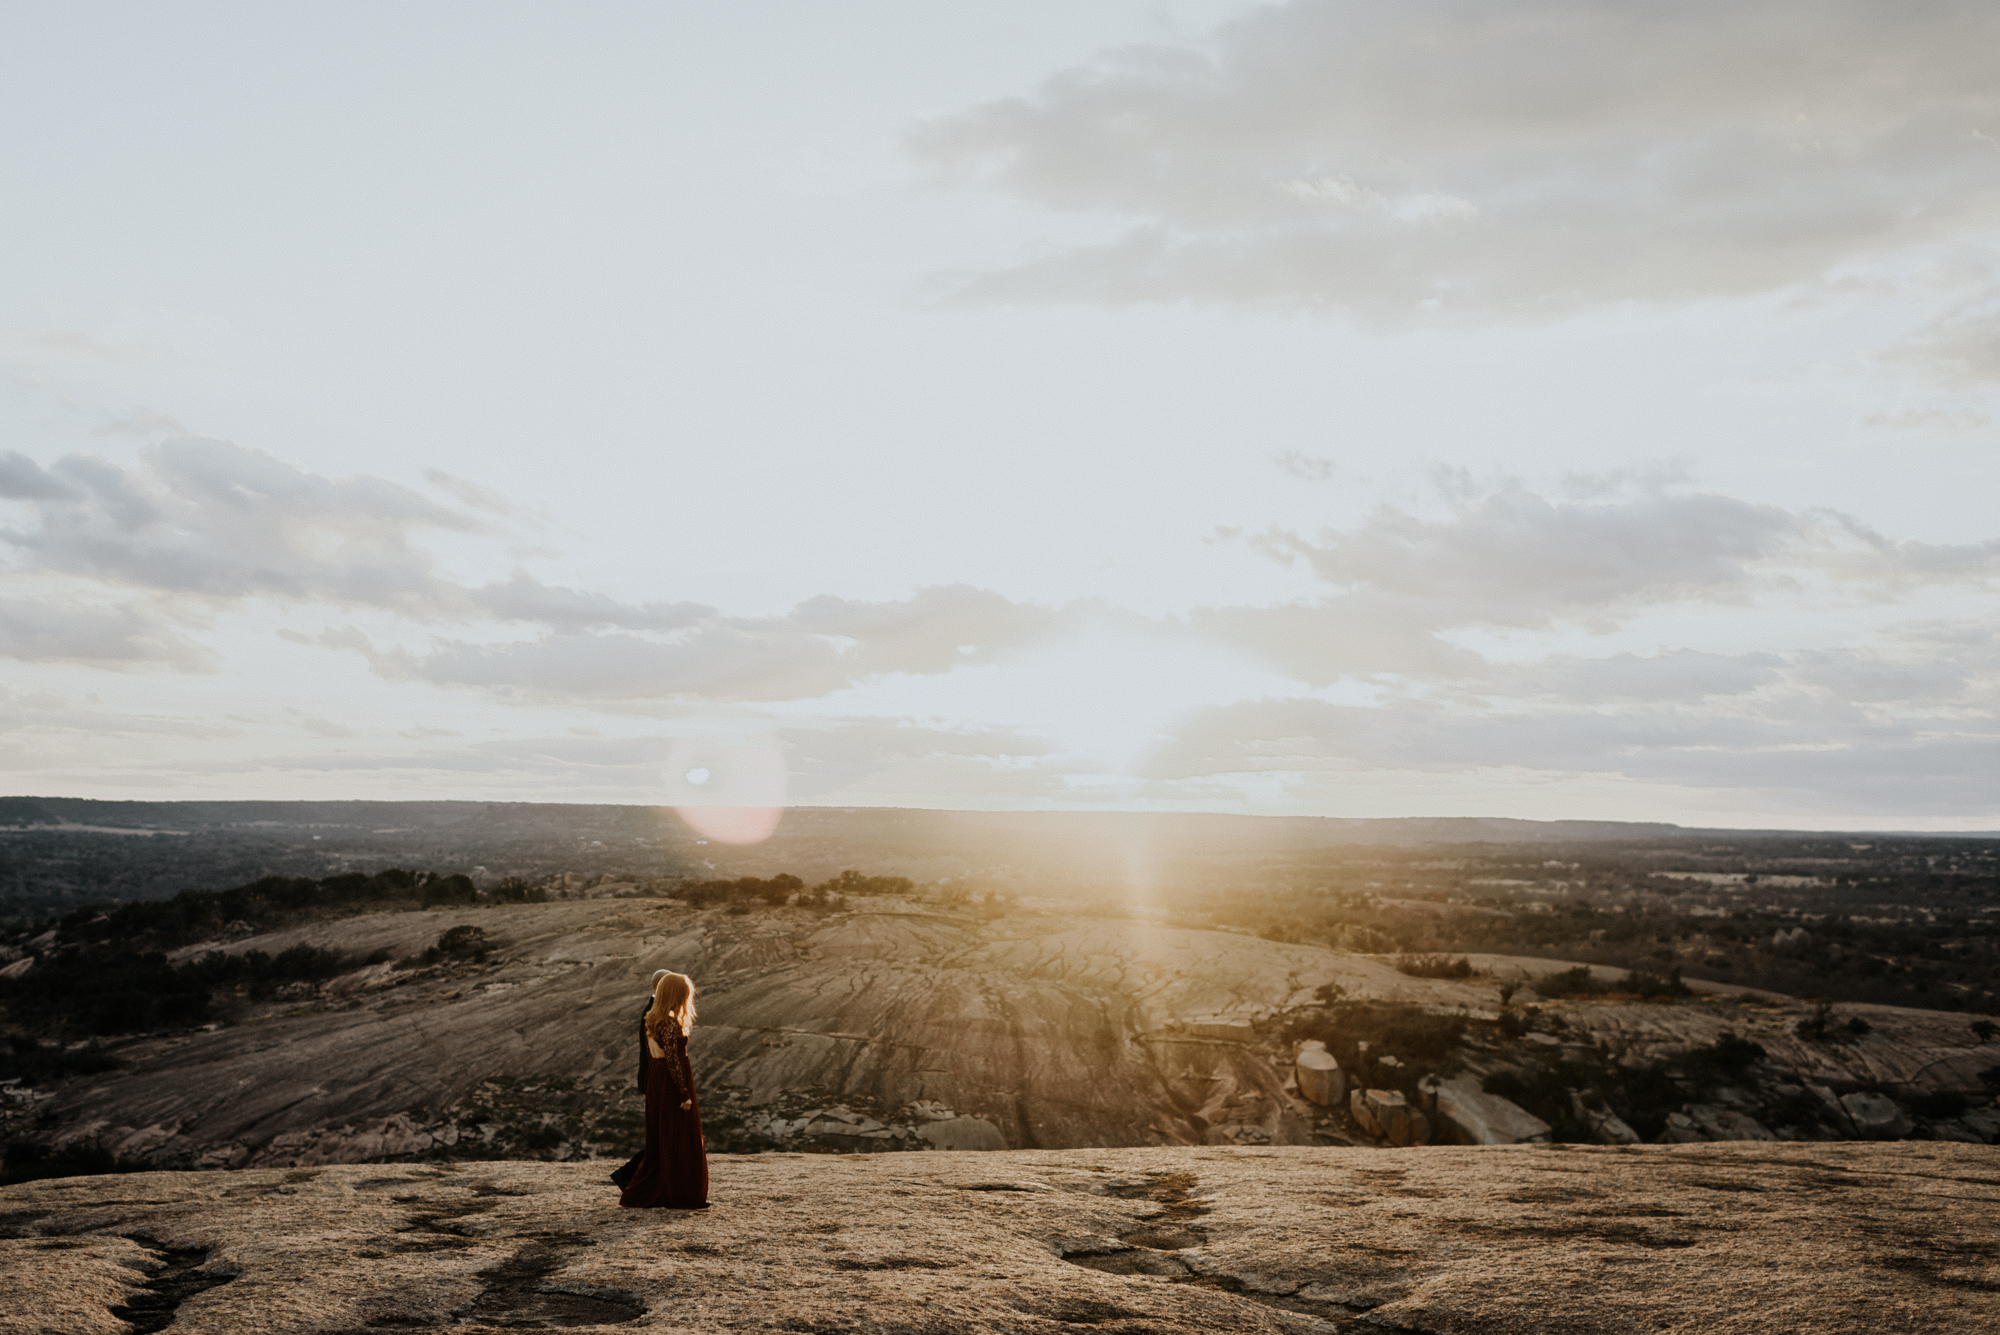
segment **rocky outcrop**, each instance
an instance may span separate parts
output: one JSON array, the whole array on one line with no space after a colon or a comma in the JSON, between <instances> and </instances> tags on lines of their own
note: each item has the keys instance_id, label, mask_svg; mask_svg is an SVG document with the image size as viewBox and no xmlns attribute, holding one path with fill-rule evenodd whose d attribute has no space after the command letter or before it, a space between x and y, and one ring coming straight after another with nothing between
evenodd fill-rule
<instances>
[{"instance_id":1,"label":"rocky outcrop","mask_svg":"<svg viewBox=\"0 0 2000 1335\"><path fill-rule=\"evenodd\" d=\"M1866 1138L1897 1138L1908 1134L1912 1128L1911 1120L1894 1101L1881 1094L1867 1091L1858 1091L1842 1096L1840 1103L1857 1135Z\"/></svg>"},{"instance_id":2,"label":"rocky outcrop","mask_svg":"<svg viewBox=\"0 0 2000 1335\"><path fill-rule=\"evenodd\" d=\"M1338 1061L1327 1051L1323 1042L1309 1039L1300 1046L1294 1060L1295 1078L1300 1096L1316 1106L1338 1108L1346 1099L1346 1080Z\"/></svg>"},{"instance_id":3,"label":"rocky outcrop","mask_svg":"<svg viewBox=\"0 0 2000 1335\"><path fill-rule=\"evenodd\" d=\"M1990 1150L1955 1144L1855 1144L1612 1148L1537 1146L1409 1150L1179 1148L873 1156L769 1155L713 1158L710 1211L619 1210L603 1163L347 1166L65 1179L0 1189L0 1332L122 1335L135 1321L208 1335L350 1335L354 1332L535 1329L955 1332L1153 1331L1161 1335L1387 1329L1454 1335L1594 1335L1665 1329L1732 1335L2000 1329L1991 1240L2000 1230Z\"/></svg>"},{"instance_id":4,"label":"rocky outcrop","mask_svg":"<svg viewBox=\"0 0 2000 1335\"><path fill-rule=\"evenodd\" d=\"M1408 1147L1427 1145L1430 1139L1429 1120L1398 1091L1373 1089L1357 1090L1350 1094L1350 1111L1355 1121L1367 1135L1380 1139L1393 1146Z\"/></svg>"},{"instance_id":5,"label":"rocky outcrop","mask_svg":"<svg viewBox=\"0 0 2000 1335\"><path fill-rule=\"evenodd\" d=\"M645 979L655 966L689 971L704 988L693 1054L715 1149L853 1151L1154 1145L1290 1145L1381 1139L1348 1113L1352 1085L1416 1095L1418 1067L1371 1049L1349 1065L1293 1037L1323 990L1361 1001L1403 1003L1470 1026L1467 1045L1438 1059L1446 1073L1538 1067L1548 1076L1539 1122L1462 1075L1446 1110L1421 1105L1432 1141L1519 1142L1563 1124L1565 1137L1620 1142L1639 1116L1601 1120L1575 1111L1569 1086L1617 1089L1616 1076L1739 1035L1765 1049L1735 1104L1706 1089L1669 1090L1685 1139L1718 1140L1754 1123L1781 1137L1900 1134L1980 1139L1984 1108L1910 1116L1928 1090L1975 1092L1994 1051L1972 1042L1963 1016L1862 1006L1870 1032L1835 1042L1801 1038L1799 1005L1739 991L1674 1003L1570 1001L1499 1015L1495 982L1520 964L1479 957L1491 976L1462 981L1408 978L1378 960L1232 933L1025 912L986 922L884 897L827 915L796 908L735 915L648 897L371 914L187 949L279 952L297 944L389 958L202 1031L146 1037L113 1045L124 1069L0 1093L0 1134L82 1144L159 1167L303 1167L368 1160L542 1157L566 1160L631 1152L640 1132L632 1069ZM495 944L487 960L423 965L419 957L446 929L480 926ZM1892 1089L1904 1111L1859 1133L1840 1095ZM1733 1117L1697 1118L1690 1106L1710 1102Z\"/></svg>"},{"instance_id":6,"label":"rocky outcrop","mask_svg":"<svg viewBox=\"0 0 2000 1335\"><path fill-rule=\"evenodd\" d=\"M1640 1143L1641 1139L1638 1133L1591 1092L1572 1090L1570 1096L1572 1114L1575 1120L1587 1129L1596 1144L1625 1145Z\"/></svg>"},{"instance_id":7,"label":"rocky outcrop","mask_svg":"<svg viewBox=\"0 0 2000 1335\"><path fill-rule=\"evenodd\" d=\"M1472 1076L1460 1076L1434 1085L1433 1109L1454 1143L1465 1145L1505 1145L1548 1141L1552 1127L1505 1098L1484 1092Z\"/></svg>"}]
</instances>

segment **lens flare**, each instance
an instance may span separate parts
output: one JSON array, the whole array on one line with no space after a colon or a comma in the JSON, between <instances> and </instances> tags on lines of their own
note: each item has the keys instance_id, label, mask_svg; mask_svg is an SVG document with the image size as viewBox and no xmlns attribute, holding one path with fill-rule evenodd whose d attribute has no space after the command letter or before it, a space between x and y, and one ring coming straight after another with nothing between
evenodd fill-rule
<instances>
[{"instance_id":1,"label":"lens flare","mask_svg":"<svg viewBox=\"0 0 2000 1335\"><path fill-rule=\"evenodd\" d=\"M774 737L762 736L745 738L688 738L675 741L663 772L666 801L691 828L707 839L729 844L752 844L769 837L780 824L786 794L787 772L781 746Z\"/></svg>"}]
</instances>

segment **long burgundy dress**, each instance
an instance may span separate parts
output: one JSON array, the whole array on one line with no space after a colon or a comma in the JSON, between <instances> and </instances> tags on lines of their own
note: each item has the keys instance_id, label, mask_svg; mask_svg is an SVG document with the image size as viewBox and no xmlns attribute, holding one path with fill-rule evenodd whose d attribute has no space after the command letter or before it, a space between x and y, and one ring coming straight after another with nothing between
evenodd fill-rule
<instances>
[{"instance_id":1,"label":"long burgundy dress","mask_svg":"<svg viewBox=\"0 0 2000 1335\"><path fill-rule=\"evenodd\" d=\"M707 1205L708 1176L699 1105L689 1060L686 1035L669 1030L666 1057L647 1061L645 1084L646 1147L633 1165L634 1170L620 1197L622 1207L698 1208ZM685 1099L693 1105L685 1111L679 1106Z\"/></svg>"}]
</instances>

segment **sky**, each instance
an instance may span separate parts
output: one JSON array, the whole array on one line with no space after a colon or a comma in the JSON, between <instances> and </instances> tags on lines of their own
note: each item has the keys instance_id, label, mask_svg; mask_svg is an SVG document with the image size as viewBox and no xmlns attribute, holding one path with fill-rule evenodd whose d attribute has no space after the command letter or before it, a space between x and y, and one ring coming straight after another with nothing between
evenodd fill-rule
<instances>
[{"instance_id":1,"label":"sky","mask_svg":"<svg viewBox=\"0 0 2000 1335\"><path fill-rule=\"evenodd\" d=\"M2000 9L1968 1L1442 0L748 3L78 4L15 7L0 68L0 789L99 798L447 798L774 807L790 804L1662 820L1709 827L2000 829Z\"/></svg>"}]
</instances>

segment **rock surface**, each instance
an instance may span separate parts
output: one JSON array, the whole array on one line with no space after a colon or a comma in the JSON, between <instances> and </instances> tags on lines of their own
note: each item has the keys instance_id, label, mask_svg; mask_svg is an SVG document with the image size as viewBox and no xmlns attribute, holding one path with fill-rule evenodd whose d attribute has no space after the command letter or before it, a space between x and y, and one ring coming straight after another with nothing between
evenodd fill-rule
<instances>
[{"instance_id":1,"label":"rock surface","mask_svg":"<svg viewBox=\"0 0 2000 1335\"><path fill-rule=\"evenodd\" d=\"M1411 1147L1429 1144L1431 1126L1423 1113L1411 1106L1401 1091L1368 1089L1353 1091L1350 1097L1350 1109L1356 1123L1369 1135L1383 1140L1392 1146Z\"/></svg>"},{"instance_id":2,"label":"rock surface","mask_svg":"<svg viewBox=\"0 0 2000 1335\"><path fill-rule=\"evenodd\" d=\"M1275 1332L1400 1330L1448 1335L1593 1335L1597 1332L1967 1332L2000 1330L2000 1151L1963 1145L1850 1143L1605 1147L1529 1146L1408 1150L1178 1148L869 1156L764 1155L714 1158L711 1211L620 1211L602 1163L355 1166L59 1179L0 1189L0 1332L122 1335L144 1307L202 1335L352 1335L381 1330L487 1332L520 1329L865 1332Z\"/></svg>"},{"instance_id":3,"label":"rock surface","mask_svg":"<svg viewBox=\"0 0 2000 1335\"><path fill-rule=\"evenodd\" d=\"M298 944L390 958L209 1031L153 1036L116 1047L125 1068L40 1089L0 1091L5 1133L84 1143L159 1167L276 1167L419 1158L592 1157L636 1148L639 1107L631 1091L636 1021L649 971L666 965L692 973L704 986L694 1054L712 1145L720 1149L1064 1148L1100 1145L1313 1144L1354 1137L1341 1093L1319 1106L1278 1022L1330 988L1352 1000L1405 1002L1495 1028L1498 979L1547 974L1555 963L1475 956L1486 976L1465 981L1407 978L1384 961L1312 947L1136 920L1028 914L986 921L886 899L828 916L791 909L742 915L634 898L364 915L187 949L279 952ZM1767 1078L1792 1081L1792 1108L1824 1109L1822 1135L1904 1134L1854 1127L1839 1095L1889 1089L1906 1103L1929 1090L1976 1091L1994 1053L1971 1043L1964 1016L1884 1007L1848 1007L1872 1026L1865 1038L1813 1044L1796 1035L1800 1004L1719 986L1715 995L1669 1004L1597 1001L1542 1002L1536 1029L1483 1051L1487 1070L1523 1056L1631 1068L1739 1033L1768 1052ZM410 962L447 928L478 925L497 943L489 961L421 967ZM1981 1140L1981 1110L1913 1133ZM1398 1067L1386 1056L1341 1082L1383 1086ZM1788 1127L1761 1103L1733 1109L1782 1135ZM1683 1111L1689 1139L1711 1137Z\"/></svg>"},{"instance_id":4,"label":"rock surface","mask_svg":"<svg viewBox=\"0 0 2000 1335\"><path fill-rule=\"evenodd\" d=\"M1339 1107L1346 1098L1346 1083L1344 1074L1338 1062L1326 1049L1322 1042L1313 1039L1302 1045L1295 1058L1295 1077L1301 1097L1320 1107Z\"/></svg>"},{"instance_id":5,"label":"rock surface","mask_svg":"<svg viewBox=\"0 0 2000 1335\"><path fill-rule=\"evenodd\" d=\"M1468 1145L1507 1145L1548 1140L1552 1127L1504 1098L1483 1092L1475 1078L1456 1077L1439 1083L1435 1092L1435 1110L1456 1143Z\"/></svg>"}]
</instances>

